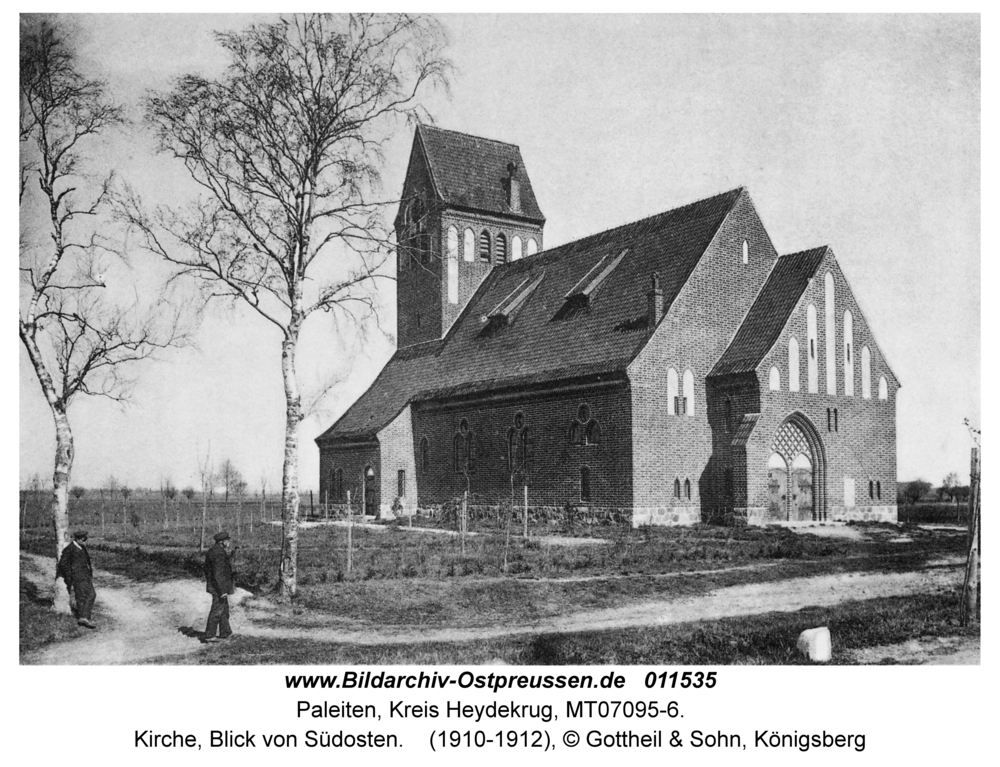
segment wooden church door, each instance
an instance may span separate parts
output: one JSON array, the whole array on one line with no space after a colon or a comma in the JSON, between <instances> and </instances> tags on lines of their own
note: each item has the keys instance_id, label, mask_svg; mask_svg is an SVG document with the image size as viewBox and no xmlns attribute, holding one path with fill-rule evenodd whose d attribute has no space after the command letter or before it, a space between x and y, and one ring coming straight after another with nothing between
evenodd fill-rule
<instances>
[{"instance_id":1,"label":"wooden church door","mask_svg":"<svg viewBox=\"0 0 1000 767\"><path fill-rule=\"evenodd\" d=\"M790 482L790 508L789 519L795 521L811 521L813 517L813 497L812 486L813 474L811 461L804 454L799 454L793 461Z\"/></svg>"},{"instance_id":2,"label":"wooden church door","mask_svg":"<svg viewBox=\"0 0 1000 767\"><path fill-rule=\"evenodd\" d=\"M787 466L783 458L778 453L773 453L768 462L769 513L769 519L776 521L785 521L788 517L788 475Z\"/></svg>"}]
</instances>

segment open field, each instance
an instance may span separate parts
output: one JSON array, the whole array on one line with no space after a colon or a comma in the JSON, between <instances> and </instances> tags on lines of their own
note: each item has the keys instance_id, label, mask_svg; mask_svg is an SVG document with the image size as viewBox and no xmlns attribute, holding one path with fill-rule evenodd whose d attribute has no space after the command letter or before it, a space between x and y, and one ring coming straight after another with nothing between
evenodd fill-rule
<instances>
[{"instance_id":1,"label":"open field","mask_svg":"<svg viewBox=\"0 0 1000 767\"><path fill-rule=\"evenodd\" d=\"M930 638L974 639L976 632L955 626L965 535L959 530L884 525L802 528L595 528L584 530L533 530L529 540L483 523L467 540L463 556L459 537L420 527L396 524L355 526L351 531L351 570L347 570L347 527L340 524L308 525L300 531L300 594L292 605L280 605L268 599L277 571L281 528L269 523L243 527L235 560L238 584L258 596L247 601L241 619L245 635L211 658L165 642L161 661L140 657L128 662L257 663L281 662L442 663L501 661L511 663L798 663L793 644L800 630L819 624L837 628L837 662L856 663L852 651L867 649L866 663L883 661L874 648ZM190 529L182 525L135 534L126 527L90 539L95 563L115 584L118 615L129 616L128 597L140 594L140 604L154 604L166 594L183 604L189 634L203 617L202 557ZM771 595L755 606L747 595L716 616L700 615L698 606L742 589ZM22 535L21 550L51 557L52 537L37 528ZM30 653L48 641L65 641L58 619L21 648ZM22 599L22 622L53 619L38 613L38 595ZM872 590L860 585L870 581L913 585ZM164 620L161 634L176 634L178 620ZM681 622L664 627L658 615L673 615ZM817 584L817 601L811 601L806 584Z\"/></svg>"}]
</instances>

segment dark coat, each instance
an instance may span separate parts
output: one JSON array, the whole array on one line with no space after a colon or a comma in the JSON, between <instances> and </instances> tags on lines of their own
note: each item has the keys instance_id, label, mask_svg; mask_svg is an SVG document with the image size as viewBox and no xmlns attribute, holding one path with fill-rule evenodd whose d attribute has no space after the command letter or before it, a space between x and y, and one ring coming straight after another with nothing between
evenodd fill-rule
<instances>
[{"instance_id":1,"label":"dark coat","mask_svg":"<svg viewBox=\"0 0 1000 767\"><path fill-rule=\"evenodd\" d=\"M206 582L206 591L214 595L231 594L235 593L235 588L229 555L221 543L217 543L208 550L205 558L204 571Z\"/></svg>"},{"instance_id":2,"label":"dark coat","mask_svg":"<svg viewBox=\"0 0 1000 767\"><path fill-rule=\"evenodd\" d=\"M90 556L85 546L72 542L62 550L57 567L57 577L62 577L68 587L92 583L93 571Z\"/></svg>"}]
</instances>

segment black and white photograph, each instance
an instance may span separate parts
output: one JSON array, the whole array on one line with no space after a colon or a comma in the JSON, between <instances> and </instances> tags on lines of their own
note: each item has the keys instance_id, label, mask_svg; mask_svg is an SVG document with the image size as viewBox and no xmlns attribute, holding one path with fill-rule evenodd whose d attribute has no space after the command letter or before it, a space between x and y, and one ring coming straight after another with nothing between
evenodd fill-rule
<instances>
[{"instance_id":1,"label":"black and white photograph","mask_svg":"<svg viewBox=\"0 0 1000 767\"><path fill-rule=\"evenodd\" d=\"M24 666L206 666L471 667L975 666L980 664L981 18L974 14L806 15L333 14L20 14L19 19L19 665Z\"/></svg>"}]
</instances>

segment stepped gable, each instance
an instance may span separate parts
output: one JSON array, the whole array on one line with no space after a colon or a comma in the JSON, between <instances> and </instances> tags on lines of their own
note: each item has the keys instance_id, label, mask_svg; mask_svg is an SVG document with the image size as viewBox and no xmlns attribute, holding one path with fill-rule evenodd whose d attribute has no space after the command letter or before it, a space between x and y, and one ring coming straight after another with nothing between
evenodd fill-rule
<instances>
[{"instance_id":1,"label":"stepped gable","mask_svg":"<svg viewBox=\"0 0 1000 767\"><path fill-rule=\"evenodd\" d=\"M826 253L829 249L826 246L783 256L777 259L767 280L740 326L729 346L711 371L709 377L749 372L753 371L774 345Z\"/></svg>"},{"instance_id":2,"label":"stepped gable","mask_svg":"<svg viewBox=\"0 0 1000 767\"><path fill-rule=\"evenodd\" d=\"M744 190L740 188L493 268L442 341L411 347L396 353L370 388L340 420L317 440L371 438L395 417L408 402L587 377L621 375L654 331L647 319L648 295L652 273L658 271L666 312ZM489 315L520 290L535 286L504 327L490 333ZM589 296L589 304L566 313L567 294L593 281L625 251L624 255Z\"/></svg>"},{"instance_id":3,"label":"stepped gable","mask_svg":"<svg viewBox=\"0 0 1000 767\"><path fill-rule=\"evenodd\" d=\"M512 215L538 222L544 222L521 156L519 146L426 125L418 125L417 130L429 166L434 187L440 197L447 205L508 216ZM516 176L520 183L520 211L512 211L507 202L504 190L504 179L509 177L508 167L511 163L517 168Z\"/></svg>"}]
</instances>

